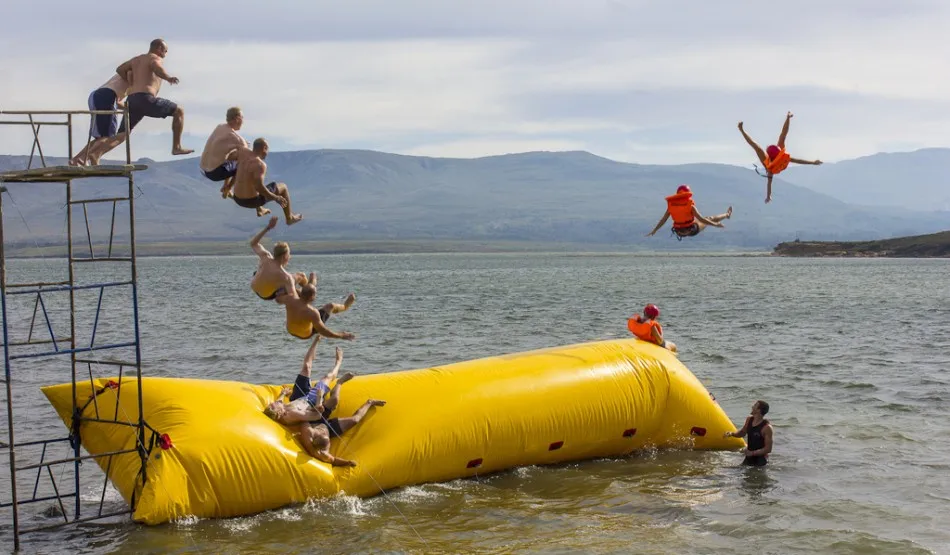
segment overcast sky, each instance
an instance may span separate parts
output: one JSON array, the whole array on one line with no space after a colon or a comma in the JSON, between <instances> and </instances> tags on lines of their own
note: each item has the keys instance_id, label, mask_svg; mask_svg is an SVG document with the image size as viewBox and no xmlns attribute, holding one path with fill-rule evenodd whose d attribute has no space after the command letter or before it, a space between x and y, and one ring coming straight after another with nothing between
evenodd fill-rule
<instances>
[{"instance_id":1,"label":"overcast sky","mask_svg":"<svg viewBox=\"0 0 950 555\"><path fill-rule=\"evenodd\" d=\"M884 152L950 145L950 3L945 0L799 0L792 2L702 2L695 0L375 0L325 1L166 0L131 8L134 3L10 0L3 7L4 30L0 37L0 109L85 109L88 94L107 80L122 61L146 50L150 39L161 36L170 44L165 68L182 81L176 87L165 83L160 93L186 109L185 145L199 152L209 132L232 104L245 109L245 137L267 136L273 149L358 148L421 155L470 157L536 150L585 150L617 160L645 163L719 162L749 166L756 160L735 127L739 119L764 146L776 138L787 110L795 112L788 144L793 156L831 161ZM170 158L170 120L145 119L133 133L133 157ZM0 128L0 153L29 153L29 135Z\"/></svg>"}]
</instances>

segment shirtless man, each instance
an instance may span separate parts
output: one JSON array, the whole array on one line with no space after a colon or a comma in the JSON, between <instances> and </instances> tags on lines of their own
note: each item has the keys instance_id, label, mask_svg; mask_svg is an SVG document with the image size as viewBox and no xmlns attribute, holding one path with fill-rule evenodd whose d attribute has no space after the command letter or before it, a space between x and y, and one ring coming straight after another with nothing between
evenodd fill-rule
<instances>
[{"instance_id":1,"label":"shirtless man","mask_svg":"<svg viewBox=\"0 0 950 555\"><path fill-rule=\"evenodd\" d=\"M760 162L765 168L767 180L767 195L764 203L771 203L773 177L786 169L789 163L812 165L822 165L822 160L808 161L792 157L786 152L785 141L789 130L790 120L793 116L792 112L788 112L776 145L769 145L765 151L744 131L743 122L738 122L738 128L744 139L754 150Z\"/></svg>"},{"instance_id":2,"label":"shirtless man","mask_svg":"<svg viewBox=\"0 0 950 555\"><path fill-rule=\"evenodd\" d=\"M179 79L168 74L163 66L163 58L167 55L168 49L167 44L161 39L153 39L148 52L135 57L121 64L116 71L120 76L132 71L131 90L127 101L129 109L129 133L144 117L161 118L173 117L172 127L173 135L172 155L184 155L192 153L193 149L186 149L181 146L181 138L184 120L184 110L174 102L157 96L163 80L167 81L173 85L178 84ZM96 150L94 159L97 160L125 140L125 119L120 126L123 131Z\"/></svg>"},{"instance_id":3,"label":"shirtless man","mask_svg":"<svg viewBox=\"0 0 950 555\"><path fill-rule=\"evenodd\" d=\"M308 454L317 459L335 466L356 466L357 462L331 455L329 451L331 438L339 438L347 431L357 425L364 418L371 407L385 405L386 401L369 399L351 417L343 418L335 418L315 424L305 423L299 425L299 435L301 443Z\"/></svg>"},{"instance_id":4,"label":"shirtless man","mask_svg":"<svg viewBox=\"0 0 950 555\"><path fill-rule=\"evenodd\" d=\"M104 84L89 94L88 101L89 111L104 111L125 110L124 101L130 89L129 81L131 74L124 76L115 74ZM68 162L70 166L86 165L89 152L93 151L111 138L116 136L118 129L118 113L91 115L90 134L91 141Z\"/></svg>"},{"instance_id":5,"label":"shirtless man","mask_svg":"<svg viewBox=\"0 0 950 555\"><path fill-rule=\"evenodd\" d=\"M233 199L240 206L247 208L255 208L259 217L271 212L263 207L268 201L274 201L283 208L286 225L292 225L302 219L301 214L292 214L288 187L283 183L271 182L265 186L264 181L267 167L264 161L267 155L269 147L265 139L259 138L253 142L253 150L243 147L235 149L227 155L226 161L236 161L237 167L233 189Z\"/></svg>"},{"instance_id":6,"label":"shirtless man","mask_svg":"<svg viewBox=\"0 0 950 555\"><path fill-rule=\"evenodd\" d=\"M274 300L280 295L288 294L297 297L297 286L302 287L308 283L307 277L301 272L292 275L284 269L291 259L289 245L285 242L275 242L273 254L261 245L260 241L267 232L277 226L278 216L272 216L266 227L251 239L250 244L253 251L259 258L258 268L254 273L250 283L251 289L263 300ZM316 279L315 273L311 278Z\"/></svg>"},{"instance_id":7,"label":"shirtless man","mask_svg":"<svg viewBox=\"0 0 950 555\"><path fill-rule=\"evenodd\" d=\"M220 191L225 200L229 195L237 167L236 161L227 161L227 155L233 150L240 147L247 148L249 143L237 132L241 129L243 122L243 115L240 107L232 107L227 110L225 123L219 124L210 135L203 150L199 164L202 174L211 181L224 181Z\"/></svg>"},{"instance_id":8,"label":"shirtless man","mask_svg":"<svg viewBox=\"0 0 950 555\"><path fill-rule=\"evenodd\" d=\"M315 274L311 274L309 283L301 287L298 295L287 294L277 295L276 302L286 307L286 330L292 335L301 339L308 339L315 335L320 335L330 338L349 340L355 339L355 335L348 332L335 332L326 327L325 323L331 315L348 310L356 300L355 294L350 294L343 304L335 303L328 303L317 309L310 304L316 299L316 279Z\"/></svg>"},{"instance_id":9,"label":"shirtless man","mask_svg":"<svg viewBox=\"0 0 950 555\"><path fill-rule=\"evenodd\" d=\"M338 346L336 350L336 361L332 370L322 378L312 387L310 381L312 365L320 336L316 336L306 354L302 368L292 388L288 387L283 388L278 398L265 406L264 414L281 424L287 426L309 422L324 422L338 405L341 386L355 376L351 373L344 374L331 389L330 385L335 379L342 363L343 352ZM282 400L289 395L289 403L285 404ZM328 392L330 397L325 400Z\"/></svg>"}]
</instances>

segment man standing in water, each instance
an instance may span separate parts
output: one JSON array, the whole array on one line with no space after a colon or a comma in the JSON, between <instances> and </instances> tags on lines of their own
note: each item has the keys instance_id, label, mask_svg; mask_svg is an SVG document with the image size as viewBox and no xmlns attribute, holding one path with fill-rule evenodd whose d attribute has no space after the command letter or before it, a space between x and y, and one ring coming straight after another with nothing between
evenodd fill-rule
<instances>
[{"instance_id":1,"label":"man standing in water","mask_svg":"<svg viewBox=\"0 0 950 555\"><path fill-rule=\"evenodd\" d=\"M241 207L256 209L258 217L268 214L270 210L262 207L268 202L274 201L283 208L285 216L285 221L288 226L298 222L303 218L301 214L292 214L288 187L283 183L271 182L265 186L264 180L267 168L264 160L267 156L269 148L267 141L263 138L256 138L253 143L253 150L244 147L240 147L230 152L226 158L227 161L236 161L237 167L233 189L233 199Z\"/></svg>"},{"instance_id":2,"label":"man standing in water","mask_svg":"<svg viewBox=\"0 0 950 555\"><path fill-rule=\"evenodd\" d=\"M297 296L297 286L302 287L308 283L305 275L301 272L291 274L285 269L291 258L289 245L285 242L275 242L273 254L259 243L266 233L277 225L278 217L273 215L265 228L252 238L250 245L255 254L259 257L258 269L254 272L250 285L252 290L263 300L273 300L282 295L288 295ZM313 273L310 281L315 281L316 277Z\"/></svg>"},{"instance_id":3,"label":"man standing in water","mask_svg":"<svg viewBox=\"0 0 950 555\"><path fill-rule=\"evenodd\" d=\"M773 439L773 429L769 421L763 418L769 412L769 403L759 400L754 403L750 416L746 419L742 428L735 432L725 432L723 437L742 437L748 435L747 448L744 452L745 458L741 464L751 466L765 466L768 461L768 455L772 451Z\"/></svg>"},{"instance_id":4,"label":"man standing in water","mask_svg":"<svg viewBox=\"0 0 950 555\"><path fill-rule=\"evenodd\" d=\"M179 79L168 74L164 68L163 61L168 51L167 45L163 39L154 39L150 44L149 52L135 57L121 64L116 71L118 75L125 76L131 72L130 92L127 102L129 113L129 133L144 117L161 118L173 117L172 127L173 133L172 155L189 155L194 150L182 148L181 142L184 120L184 110L172 101L158 97L163 79L174 85L178 83ZM119 126L121 132L89 154L90 159L95 165L100 158L125 140L125 120Z\"/></svg>"}]
</instances>

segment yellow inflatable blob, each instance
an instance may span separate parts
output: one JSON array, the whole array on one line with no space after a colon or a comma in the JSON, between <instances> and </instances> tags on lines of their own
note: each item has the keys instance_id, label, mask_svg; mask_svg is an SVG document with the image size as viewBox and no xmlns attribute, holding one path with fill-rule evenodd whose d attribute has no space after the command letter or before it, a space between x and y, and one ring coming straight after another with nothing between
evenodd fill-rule
<instances>
[{"instance_id":1,"label":"yellow inflatable blob","mask_svg":"<svg viewBox=\"0 0 950 555\"><path fill-rule=\"evenodd\" d=\"M277 397L282 386L194 379L143 378L143 416L150 428L143 437L149 450L145 476L140 474L140 457L135 451L96 459L126 501L135 501L134 519L152 525L183 517L218 518L251 514L341 492L368 497L390 488L466 477L522 466L622 455L647 447L695 449L741 449L745 441L722 436L736 428L698 379L668 350L634 338L574 345L457 363L442 367L358 376L341 387L340 404L332 417L351 416L368 398L386 400L386 406L372 408L361 423L331 443L330 453L358 462L358 467L333 467L308 456L289 430L265 416L263 408ZM116 388L99 379L94 388L89 382L77 383L77 402L84 417L137 422L139 410L135 379L125 379ZM81 444L92 455L136 448L136 428L83 420L80 425ZM41 389L68 427L72 423L71 383Z\"/></svg>"}]
</instances>

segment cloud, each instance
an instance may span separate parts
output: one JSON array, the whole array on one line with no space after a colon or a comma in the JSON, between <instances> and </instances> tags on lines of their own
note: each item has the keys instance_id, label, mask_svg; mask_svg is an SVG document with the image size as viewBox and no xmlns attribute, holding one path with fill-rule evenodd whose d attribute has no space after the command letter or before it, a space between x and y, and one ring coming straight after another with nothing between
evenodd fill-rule
<instances>
[{"instance_id":1,"label":"cloud","mask_svg":"<svg viewBox=\"0 0 950 555\"><path fill-rule=\"evenodd\" d=\"M753 159L734 126L741 118L755 138L765 143L778 133L786 109L796 113L789 141L801 156L833 161L889 149L950 145L945 130L950 123L950 49L938 48L950 23L950 6L938 1L805 0L781 7L780 13L754 2L711 3L642 1L488 0L477 3L418 0L399 2L236 2L167 0L160 11L176 16L142 19L140 12L120 10L107 14L75 9L63 1L44 0L7 7L10 22L47 12L43 27L14 26L0 38L0 48L18 54L0 59L0 108L84 108L89 91L105 81L120 62L143 49L154 35L169 40L168 71L182 79L179 86L164 85L160 93L186 108L186 145L198 150L228 106L240 105L246 112L245 136L268 136L273 149L366 148L425 155L474 156L529 150L586 149L602 156L643 163L718 162L750 165ZM170 158L170 120L145 120L133 134L134 157ZM26 128L0 136L0 152L29 152L30 138ZM49 149L66 149L64 140Z\"/></svg>"}]
</instances>

